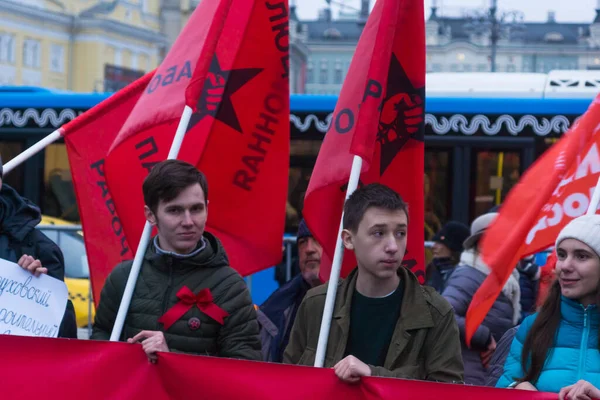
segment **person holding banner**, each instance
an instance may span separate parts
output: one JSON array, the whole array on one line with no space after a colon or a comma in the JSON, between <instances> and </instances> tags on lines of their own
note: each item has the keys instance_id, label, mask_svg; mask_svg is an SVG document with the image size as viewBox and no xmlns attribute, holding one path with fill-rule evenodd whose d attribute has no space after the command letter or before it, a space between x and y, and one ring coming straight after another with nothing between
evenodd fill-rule
<instances>
[{"instance_id":1,"label":"person holding banner","mask_svg":"<svg viewBox=\"0 0 600 400\"><path fill-rule=\"evenodd\" d=\"M420 285L416 276L401 264L406 251L408 223L408 207L401 197L389 187L375 183L359 188L349 197L344 206L342 239L345 247L355 253L358 265L346 279L340 281L336 296L324 367L333 368L340 379L347 382L356 382L366 375L458 383L463 381L463 369L458 328L450 304L432 288ZM284 356L284 364L314 365L327 288L325 284L309 291L299 308Z\"/></svg>"},{"instance_id":2,"label":"person holding banner","mask_svg":"<svg viewBox=\"0 0 600 400\"><path fill-rule=\"evenodd\" d=\"M3 182L3 164L0 156L0 258L9 261L16 263L24 269L37 276L44 274L64 282L65 267L63 254L58 246L35 227L41 222L41 213L39 208L29 200L19 195L16 190ZM77 338L77 328L74 307L71 300L67 300L67 306L58 333L58 337L69 338Z\"/></svg>"},{"instance_id":3,"label":"person holding banner","mask_svg":"<svg viewBox=\"0 0 600 400\"><path fill-rule=\"evenodd\" d=\"M540 391L552 393L561 393L561 398L582 399L598 398L600 383L600 354L599 347L600 315L598 309L598 301L600 296L600 215L592 214L579 217L568 223L559 234L556 240L556 273L557 279L552 285L549 293L539 312L526 318L521 325L511 346L502 377L498 381L495 387Z\"/></svg>"},{"instance_id":4,"label":"person holding banner","mask_svg":"<svg viewBox=\"0 0 600 400\"><path fill-rule=\"evenodd\" d=\"M158 233L148 247L127 315L120 340L132 343L141 343L151 362L157 360L157 352L171 351L194 354L254 360L261 360L259 330L255 312L247 286L239 274L229 266L228 259L220 240L205 230L208 213L208 187L205 175L190 164L177 160L166 160L155 165L143 183L146 219L157 228ZM130 260L117 266L108 277L102 291L91 339L109 340L132 264Z\"/></svg>"},{"instance_id":5,"label":"person holding banner","mask_svg":"<svg viewBox=\"0 0 600 400\"><path fill-rule=\"evenodd\" d=\"M322 253L322 246L318 243L309 230L303 219L299 225L297 236L300 274L295 277L272 294L257 310L264 361L281 363L283 353L289 341L289 337L298 309L308 290L317 286L322 283L319 277L319 271Z\"/></svg>"}]
</instances>

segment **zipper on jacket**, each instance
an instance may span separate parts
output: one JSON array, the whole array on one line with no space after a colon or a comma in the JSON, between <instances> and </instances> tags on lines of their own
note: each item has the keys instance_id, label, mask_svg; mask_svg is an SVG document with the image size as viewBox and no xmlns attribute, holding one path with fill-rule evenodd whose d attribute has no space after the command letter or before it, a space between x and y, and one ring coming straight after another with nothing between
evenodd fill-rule
<instances>
[{"instance_id":1,"label":"zipper on jacket","mask_svg":"<svg viewBox=\"0 0 600 400\"><path fill-rule=\"evenodd\" d=\"M173 262L171 258L167 256L167 265L169 269L169 277L166 290L163 299L163 314L167 313L167 308L169 299L171 292L173 281Z\"/></svg>"},{"instance_id":2,"label":"zipper on jacket","mask_svg":"<svg viewBox=\"0 0 600 400\"><path fill-rule=\"evenodd\" d=\"M587 352L589 332L590 328L588 325L588 320L589 306L584 309L584 328L580 345L580 352L579 367L578 371L577 380L582 380L585 372L586 352Z\"/></svg>"}]
</instances>

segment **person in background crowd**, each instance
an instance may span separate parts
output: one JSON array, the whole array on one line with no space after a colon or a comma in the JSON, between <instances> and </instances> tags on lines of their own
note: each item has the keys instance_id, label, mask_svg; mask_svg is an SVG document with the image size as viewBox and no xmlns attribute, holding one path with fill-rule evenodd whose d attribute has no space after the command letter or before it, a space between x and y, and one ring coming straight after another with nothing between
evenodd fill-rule
<instances>
[{"instance_id":1,"label":"person in background crowd","mask_svg":"<svg viewBox=\"0 0 600 400\"><path fill-rule=\"evenodd\" d=\"M242 277L230 267L226 253L220 241L205 229L208 213L208 186L205 176L192 165L178 160L167 160L155 165L143 183L146 218L159 232L148 245L139 277L137 281L120 339L132 343L141 343L150 361L157 361L157 352L176 352L253 360L261 360L258 322L248 289ZM93 329L92 339L109 340L132 265L132 260L120 264L111 272L103 287ZM182 304L190 308L182 314L176 311Z\"/></svg>"},{"instance_id":2,"label":"person in background crowd","mask_svg":"<svg viewBox=\"0 0 600 400\"><path fill-rule=\"evenodd\" d=\"M541 268L535 263L535 254L522 259L518 264L517 267L519 274L519 281L521 292L521 317L522 319L531 314L536 312L536 303L539 287L541 272Z\"/></svg>"},{"instance_id":3,"label":"person in background crowd","mask_svg":"<svg viewBox=\"0 0 600 400\"><path fill-rule=\"evenodd\" d=\"M300 274L272 294L260 307L257 311L261 332L263 360L270 362L282 362L284 351L288 343L291 330L298 309L308 290L321 284L319 273L322 251L322 247L313 237L303 219L298 226L297 243L299 259Z\"/></svg>"},{"instance_id":4,"label":"person in background crowd","mask_svg":"<svg viewBox=\"0 0 600 400\"><path fill-rule=\"evenodd\" d=\"M473 296L491 271L482 259L479 250L479 242L484 233L498 215L497 213L487 213L475 219L470 228L471 235L463 243L465 249L461 255L459 265L450 277L443 295L453 307L461 335L462 354L465 370L465 384L484 385L486 377L486 370L496 348L496 341L500 339L506 331L515 326L520 320L521 309L520 302L520 292L518 271L514 270L486 317L475 333L471 341L471 347L466 346L465 329L465 317Z\"/></svg>"},{"instance_id":5,"label":"person in background crowd","mask_svg":"<svg viewBox=\"0 0 600 400\"><path fill-rule=\"evenodd\" d=\"M426 269L426 285L433 287L438 293L442 293L450 276L459 262L464 240L470 235L469 227L459 222L453 221L448 221L442 228L432 239L434 243L433 248L433 259Z\"/></svg>"},{"instance_id":6,"label":"person in background crowd","mask_svg":"<svg viewBox=\"0 0 600 400\"><path fill-rule=\"evenodd\" d=\"M599 345L600 315L598 309L600 278L600 215L584 215L573 220L564 227L556 239L556 271L557 279L553 284L547 297L539 312L526 318L520 326L514 339L504 367L504 372L495 387L561 393L563 399L567 393L569 399L591 399L598 390L591 390L600 387L600 356Z\"/></svg>"},{"instance_id":7,"label":"person in background crowd","mask_svg":"<svg viewBox=\"0 0 600 400\"><path fill-rule=\"evenodd\" d=\"M512 342L518 330L519 326L515 326L507 331L506 332L497 343L496 349L489 363L485 385L489 387L494 387L504 372L504 365L510 350Z\"/></svg>"},{"instance_id":8,"label":"person in background crowd","mask_svg":"<svg viewBox=\"0 0 600 400\"><path fill-rule=\"evenodd\" d=\"M275 266L274 277L280 287L285 285L288 281L287 274L287 259L288 255L286 249L286 243L282 247L282 262ZM293 246L291 253L291 263L290 280L297 276L300 272L298 256L297 246Z\"/></svg>"},{"instance_id":9,"label":"person in background crowd","mask_svg":"<svg viewBox=\"0 0 600 400\"><path fill-rule=\"evenodd\" d=\"M463 368L460 352L459 332L450 305L432 288L420 285L415 275L401 264L407 245L408 215L407 205L395 191L381 184L370 184L358 189L349 197L344 206L342 238L345 248L354 252L358 265L347 278L340 281L337 291L325 357L324 367L333 369L340 380L351 383L358 382L362 377L377 376L449 382L463 382ZM314 366L327 289L327 285L322 285L309 291L300 306L283 359L284 363Z\"/></svg>"},{"instance_id":10,"label":"person in background crowd","mask_svg":"<svg viewBox=\"0 0 600 400\"><path fill-rule=\"evenodd\" d=\"M541 269L536 261L536 253L519 261L517 265L517 270L519 273L519 282L521 290L521 320L537 310L537 302L540 286ZM491 208L489 213L499 213L502 205L498 205Z\"/></svg>"},{"instance_id":11,"label":"person in background crowd","mask_svg":"<svg viewBox=\"0 0 600 400\"><path fill-rule=\"evenodd\" d=\"M11 187L3 182L3 164L0 157L0 258L9 261L16 263L21 267L35 275L45 274L59 280L64 281L65 268L63 254L58 246L35 227L41 222L41 211L37 206L27 199L21 196ZM68 299L64 315L58 333L58 337L71 338L77 338L77 328L73 303Z\"/></svg>"}]
</instances>

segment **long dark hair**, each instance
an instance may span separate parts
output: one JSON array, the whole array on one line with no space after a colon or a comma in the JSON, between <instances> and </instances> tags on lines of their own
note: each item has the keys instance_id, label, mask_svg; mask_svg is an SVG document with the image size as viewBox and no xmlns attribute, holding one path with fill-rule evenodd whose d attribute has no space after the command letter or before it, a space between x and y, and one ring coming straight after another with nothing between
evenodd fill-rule
<instances>
[{"instance_id":1,"label":"long dark hair","mask_svg":"<svg viewBox=\"0 0 600 400\"><path fill-rule=\"evenodd\" d=\"M540 376L550 350L553 346L560 323L561 319L561 288L557 279L551 287L547 297L526 337L522 350L521 361L522 368L526 372L524 378L512 377L516 382L528 382L535 384ZM600 304L600 294L597 294L597 304ZM600 351L600 340L598 346Z\"/></svg>"},{"instance_id":2,"label":"long dark hair","mask_svg":"<svg viewBox=\"0 0 600 400\"><path fill-rule=\"evenodd\" d=\"M522 352L521 361L523 369L526 373L523 378L514 377L515 381L535 383L539 379L549 351L554 343L556 333L560 324L561 316L560 308L561 298L561 289L558 281L555 281L552 285L547 297L526 337Z\"/></svg>"}]
</instances>

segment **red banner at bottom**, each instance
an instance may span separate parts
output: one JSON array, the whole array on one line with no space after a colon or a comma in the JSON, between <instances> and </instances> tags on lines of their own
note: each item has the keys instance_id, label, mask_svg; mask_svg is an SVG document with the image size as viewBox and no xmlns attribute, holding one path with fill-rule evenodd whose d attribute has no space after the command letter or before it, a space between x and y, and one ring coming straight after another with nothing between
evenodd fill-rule
<instances>
[{"instance_id":1,"label":"red banner at bottom","mask_svg":"<svg viewBox=\"0 0 600 400\"><path fill-rule=\"evenodd\" d=\"M366 378L357 384L348 384L339 380L331 369L325 369L167 353L161 353L156 364L149 363L140 345L79 340L35 338L0 335L0 360L1 398L8 398L81 399L182 399L188 398L245 400L318 399L408 399L431 400L464 398L494 400L556 400L556 394L384 378Z\"/></svg>"}]
</instances>

